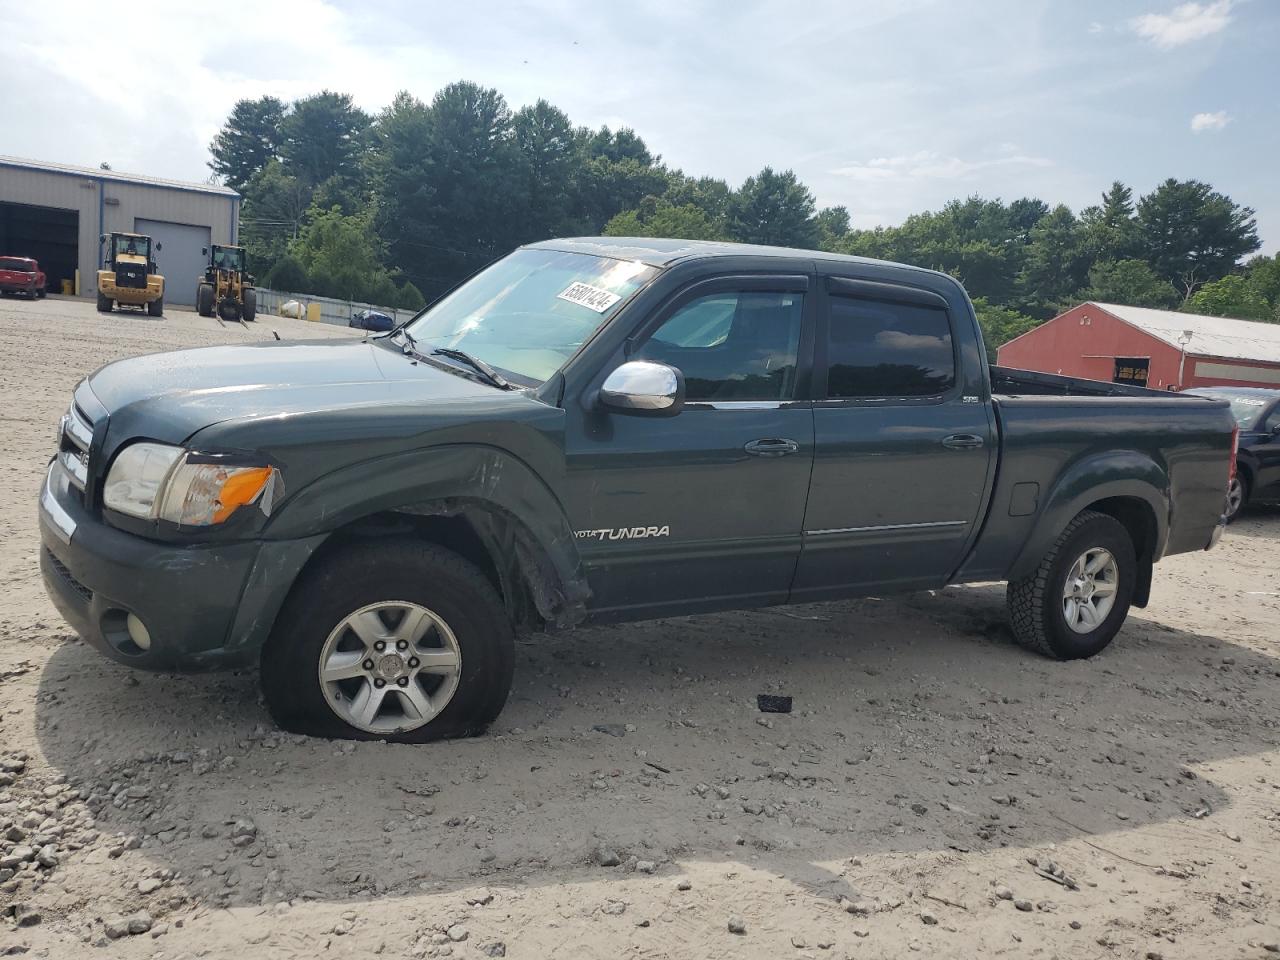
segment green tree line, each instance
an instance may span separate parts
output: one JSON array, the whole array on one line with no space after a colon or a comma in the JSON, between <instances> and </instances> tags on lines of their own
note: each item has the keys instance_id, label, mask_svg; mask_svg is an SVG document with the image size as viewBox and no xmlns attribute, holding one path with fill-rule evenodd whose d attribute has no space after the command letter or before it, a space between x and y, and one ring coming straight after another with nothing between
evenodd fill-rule
<instances>
[{"instance_id":1,"label":"green tree line","mask_svg":"<svg viewBox=\"0 0 1280 960\"><path fill-rule=\"evenodd\" d=\"M513 111L499 91L460 81L443 88L427 103L404 91L375 116L358 109L349 95L326 91L287 104L273 97L238 101L210 147L214 172L243 195L241 236L264 286L416 309L519 244L557 236L595 234L741 241L825 250L894 260L946 271L962 280L972 294L990 349L1084 299L1280 322L1280 257L1243 259L1260 248L1254 212L1200 181L1168 179L1136 200L1130 187L1117 181L1091 206L1077 212L1036 199L956 199L939 210L910 215L900 226L853 229L845 207L818 208L812 192L790 171L766 167L736 187L717 177L689 175L664 163L633 129L583 128L545 100Z\"/></svg>"}]
</instances>

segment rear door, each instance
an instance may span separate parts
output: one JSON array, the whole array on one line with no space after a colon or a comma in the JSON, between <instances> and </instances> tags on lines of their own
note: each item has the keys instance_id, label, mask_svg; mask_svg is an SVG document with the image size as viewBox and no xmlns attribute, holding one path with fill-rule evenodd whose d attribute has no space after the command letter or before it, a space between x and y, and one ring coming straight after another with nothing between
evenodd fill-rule
<instances>
[{"instance_id":1,"label":"rear door","mask_svg":"<svg viewBox=\"0 0 1280 960\"><path fill-rule=\"evenodd\" d=\"M923 289L827 277L818 316L814 393L815 459L805 518L803 548L791 599L815 599L882 587L908 588L940 585L959 564L982 510L990 466L997 442L986 399L962 375L955 323L943 298Z\"/></svg>"}]
</instances>

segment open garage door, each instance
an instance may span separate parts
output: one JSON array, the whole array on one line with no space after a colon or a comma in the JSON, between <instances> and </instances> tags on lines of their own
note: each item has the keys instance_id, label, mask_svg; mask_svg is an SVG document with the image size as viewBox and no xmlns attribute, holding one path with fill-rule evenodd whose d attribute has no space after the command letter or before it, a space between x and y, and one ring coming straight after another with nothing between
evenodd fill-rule
<instances>
[{"instance_id":1,"label":"open garage door","mask_svg":"<svg viewBox=\"0 0 1280 960\"><path fill-rule=\"evenodd\" d=\"M134 228L137 233L149 235L153 242L153 252L157 243L163 247L154 255L159 271L165 278L165 302L173 304L194 305L198 280L203 274L208 259L201 249L210 246L210 227L136 218Z\"/></svg>"},{"instance_id":2,"label":"open garage door","mask_svg":"<svg viewBox=\"0 0 1280 960\"><path fill-rule=\"evenodd\" d=\"M62 280L73 280L78 266L78 246L79 212L75 210L54 208L7 202L0 202L0 255L36 258L47 277L47 289L54 294L60 292ZM82 278L82 284L86 279L91 286L94 278Z\"/></svg>"}]
</instances>

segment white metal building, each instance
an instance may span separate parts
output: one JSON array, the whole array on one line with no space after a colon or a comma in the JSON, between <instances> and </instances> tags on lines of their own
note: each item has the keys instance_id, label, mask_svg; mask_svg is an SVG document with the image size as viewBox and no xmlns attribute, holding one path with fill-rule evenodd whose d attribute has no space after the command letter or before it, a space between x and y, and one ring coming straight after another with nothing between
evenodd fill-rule
<instances>
[{"instance_id":1,"label":"white metal building","mask_svg":"<svg viewBox=\"0 0 1280 960\"><path fill-rule=\"evenodd\" d=\"M154 257L166 281L166 303L193 304L197 281L206 261L200 249L212 243L235 244L237 235L240 197L234 190L218 185L183 182L105 170L0 156L0 255L36 257L48 277L48 290L58 292L64 279L74 282L78 271L80 296L94 296L95 274L101 262L100 236L115 231L149 234L162 247Z\"/></svg>"}]
</instances>

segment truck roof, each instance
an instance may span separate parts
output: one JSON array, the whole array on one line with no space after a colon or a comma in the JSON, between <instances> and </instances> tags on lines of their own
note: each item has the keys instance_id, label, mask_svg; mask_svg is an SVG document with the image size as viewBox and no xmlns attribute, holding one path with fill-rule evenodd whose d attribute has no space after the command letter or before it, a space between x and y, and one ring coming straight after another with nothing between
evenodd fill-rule
<instances>
[{"instance_id":1,"label":"truck roof","mask_svg":"<svg viewBox=\"0 0 1280 960\"><path fill-rule=\"evenodd\" d=\"M596 236L552 239L529 244L529 248L576 252L613 258L635 260L656 267L668 267L679 261L726 257L752 256L777 259L819 261L873 265L887 265L924 274L938 275L937 271L895 262L815 250L731 242L639 237L614 237Z\"/></svg>"}]
</instances>

